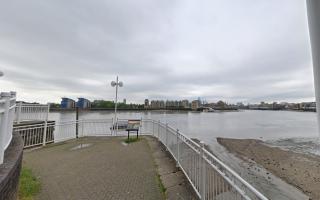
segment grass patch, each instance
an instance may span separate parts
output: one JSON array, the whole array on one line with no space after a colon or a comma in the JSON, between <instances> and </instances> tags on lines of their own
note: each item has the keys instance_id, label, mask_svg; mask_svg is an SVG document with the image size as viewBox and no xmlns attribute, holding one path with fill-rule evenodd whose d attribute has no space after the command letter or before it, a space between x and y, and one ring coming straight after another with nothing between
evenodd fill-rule
<instances>
[{"instance_id":1,"label":"grass patch","mask_svg":"<svg viewBox=\"0 0 320 200\"><path fill-rule=\"evenodd\" d=\"M40 185L41 187L39 180L32 174L32 170L27 168L23 167L21 171L21 173L19 183L19 200L33 200L35 195L39 193L40 189Z\"/></svg>"},{"instance_id":2,"label":"grass patch","mask_svg":"<svg viewBox=\"0 0 320 200\"><path fill-rule=\"evenodd\" d=\"M125 143L131 143L135 142L140 141L140 138L132 137L134 138L130 137L128 138L130 139L126 138Z\"/></svg>"},{"instance_id":3,"label":"grass patch","mask_svg":"<svg viewBox=\"0 0 320 200\"><path fill-rule=\"evenodd\" d=\"M158 173L156 177L161 193L165 196L163 197L167 196L165 195L166 191L167 190L162 182L162 181L159 174Z\"/></svg>"}]
</instances>

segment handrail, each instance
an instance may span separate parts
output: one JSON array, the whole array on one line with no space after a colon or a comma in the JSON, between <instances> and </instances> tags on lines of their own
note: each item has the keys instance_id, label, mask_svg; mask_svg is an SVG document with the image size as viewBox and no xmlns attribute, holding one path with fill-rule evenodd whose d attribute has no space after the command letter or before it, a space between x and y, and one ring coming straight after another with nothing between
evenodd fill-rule
<instances>
[{"instance_id":1,"label":"handrail","mask_svg":"<svg viewBox=\"0 0 320 200\"><path fill-rule=\"evenodd\" d=\"M211 153L208 150L204 149L205 153L212 158L220 165L233 175L235 177L243 184L251 190L260 198L264 200L267 200L267 198L263 195L251 185L246 181L239 175L233 170L228 166L225 164L215 156Z\"/></svg>"},{"instance_id":2,"label":"handrail","mask_svg":"<svg viewBox=\"0 0 320 200\"><path fill-rule=\"evenodd\" d=\"M268 200L268 198L266 197L246 181L233 170L224 163L210 152L204 148L203 148L197 143L182 133L177 134L176 130L171 126L155 120L152 120L152 123L156 124L163 128L168 128L172 134L176 136L190 148L196 153L200 155L200 152L203 151L203 155L201 156L205 161L210 166L215 169L215 171L221 175L224 179L227 182L245 199L252 199L245 193L250 191L254 195L261 200ZM180 167L195 190L199 189L192 184L194 184L188 176L190 176L185 171L181 165ZM173 152L169 148L169 151L175 159L177 159ZM200 191L196 191L200 198L201 198ZM158 138L165 146L166 144ZM219 166L217 166L211 161L213 161ZM240 186L245 186L245 190L243 187ZM240 183L236 183L237 180ZM164 137L168 137L167 135ZM223 171L220 170L223 169ZM178 163L179 165L179 160Z\"/></svg>"}]
</instances>

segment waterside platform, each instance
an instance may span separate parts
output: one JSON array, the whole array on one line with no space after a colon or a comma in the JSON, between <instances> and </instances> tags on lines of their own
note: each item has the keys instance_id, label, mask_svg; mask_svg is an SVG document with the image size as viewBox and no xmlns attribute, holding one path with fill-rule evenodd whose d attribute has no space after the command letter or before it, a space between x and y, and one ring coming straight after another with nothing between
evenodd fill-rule
<instances>
[{"instance_id":1,"label":"waterside platform","mask_svg":"<svg viewBox=\"0 0 320 200\"><path fill-rule=\"evenodd\" d=\"M26 150L24 156L23 165L33 170L35 176L39 177L42 185L41 191L36 199L53 199L57 200L62 199L150 199L197 199L183 173L175 167L175 162L168 154L158 140L150 136L146 136L137 142L126 144L123 142L125 137L86 137L55 144L51 144L42 148ZM164 186L167 190L166 194L164 195L159 184L158 176L159 174Z\"/></svg>"}]
</instances>

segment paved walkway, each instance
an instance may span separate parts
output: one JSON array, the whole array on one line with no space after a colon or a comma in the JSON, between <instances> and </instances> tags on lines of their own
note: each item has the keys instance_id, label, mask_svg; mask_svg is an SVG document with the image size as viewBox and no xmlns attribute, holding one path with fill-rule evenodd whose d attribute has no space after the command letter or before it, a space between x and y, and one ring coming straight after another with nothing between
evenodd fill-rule
<instances>
[{"instance_id":1,"label":"paved walkway","mask_svg":"<svg viewBox=\"0 0 320 200\"><path fill-rule=\"evenodd\" d=\"M176 163L164 146L155 138L151 137L147 137L148 142L150 146L153 156L158 167L158 174L159 174L163 184L166 189L166 196L168 200L197 200L198 197L185 176L183 172L176 167Z\"/></svg>"},{"instance_id":2,"label":"paved walkway","mask_svg":"<svg viewBox=\"0 0 320 200\"><path fill-rule=\"evenodd\" d=\"M77 200L128 199L132 200L139 199L155 200L165 198L161 191L157 179L157 173L155 163L149 146L146 139L124 146L122 143L123 138L115 137L97 137L99 138L90 137L58 144L48 145L47 147L24 152L24 166L31 168L36 176L40 178L42 186L41 192L36 199L51 200ZM82 143L83 148L75 148ZM85 146L88 144L92 146Z\"/></svg>"}]
</instances>

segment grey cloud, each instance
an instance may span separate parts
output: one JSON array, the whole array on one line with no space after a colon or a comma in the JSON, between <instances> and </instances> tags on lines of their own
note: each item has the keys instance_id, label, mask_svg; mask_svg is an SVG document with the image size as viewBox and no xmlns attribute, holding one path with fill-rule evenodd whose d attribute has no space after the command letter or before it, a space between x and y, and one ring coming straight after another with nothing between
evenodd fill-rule
<instances>
[{"instance_id":1,"label":"grey cloud","mask_svg":"<svg viewBox=\"0 0 320 200\"><path fill-rule=\"evenodd\" d=\"M68 96L75 98L80 95L90 98L113 98L113 88L109 87L109 83L118 74L125 84L119 96L134 102L141 102L145 98L177 99L202 97L208 100L226 99L231 102L242 101L283 100L314 100L310 51L307 27L307 21L304 1L296 0L269 0L261 1L245 0L241 1L227 0L204 1L182 0L151 1L147 0L132 1L128 0L118 1L74 1L39 1L35 0L23 1L12 0L2 3L0 10L0 68L6 75L0 79L1 90L15 90L23 94L18 97L25 100L58 101L61 96Z\"/></svg>"}]
</instances>

